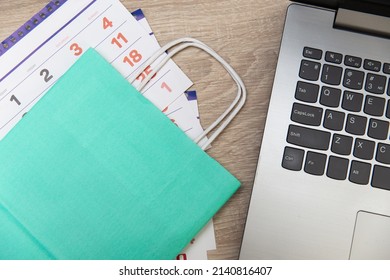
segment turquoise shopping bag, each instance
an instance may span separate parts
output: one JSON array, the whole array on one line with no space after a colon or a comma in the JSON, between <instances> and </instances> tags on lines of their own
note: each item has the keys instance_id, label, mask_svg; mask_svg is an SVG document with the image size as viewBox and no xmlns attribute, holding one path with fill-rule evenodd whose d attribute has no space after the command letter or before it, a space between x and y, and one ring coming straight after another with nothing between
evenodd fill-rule
<instances>
[{"instance_id":1,"label":"turquoise shopping bag","mask_svg":"<svg viewBox=\"0 0 390 280\"><path fill-rule=\"evenodd\" d=\"M0 259L173 259L191 240L224 204L238 188L240 184L233 176L195 144L153 105L138 92L108 63L95 51L90 48L0 143Z\"/></svg>"}]
</instances>

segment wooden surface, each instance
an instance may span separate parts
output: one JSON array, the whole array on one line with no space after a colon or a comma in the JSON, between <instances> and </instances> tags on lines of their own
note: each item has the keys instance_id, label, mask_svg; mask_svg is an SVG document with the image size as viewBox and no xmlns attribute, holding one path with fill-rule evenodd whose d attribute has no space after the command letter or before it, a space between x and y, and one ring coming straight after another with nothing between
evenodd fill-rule
<instances>
[{"instance_id":1,"label":"wooden surface","mask_svg":"<svg viewBox=\"0 0 390 280\"><path fill-rule=\"evenodd\" d=\"M201 40L213 48L232 65L245 82L248 92L248 97L244 109L214 144L209 154L216 159L242 182L242 187L214 218L217 243L217 250L209 252L209 259L234 259L238 258L256 166L273 79L286 10L289 3L287 0L152 0L134 1L125 0L121 1L130 11L142 7L161 45L178 37L190 36ZM204 53L196 50L187 50L174 59L195 84L194 88L198 91L202 124L206 127L230 104L236 92L235 85L221 67ZM4 39L44 6L49 0L0 0L0 38Z\"/></svg>"}]
</instances>

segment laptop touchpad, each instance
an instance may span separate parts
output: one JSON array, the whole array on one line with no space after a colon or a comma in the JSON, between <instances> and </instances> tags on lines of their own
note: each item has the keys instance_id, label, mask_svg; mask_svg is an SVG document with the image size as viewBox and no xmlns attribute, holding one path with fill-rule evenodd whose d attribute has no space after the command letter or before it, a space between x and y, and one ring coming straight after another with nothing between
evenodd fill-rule
<instances>
[{"instance_id":1,"label":"laptop touchpad","mask_svg":"<svg viewBox=\"0 0 390 280\"><path fill-rule=\"evenodd\" d=\"M371 260L390 260L390 217L361 211L359 211L357 217L354 233L350 256L350 259Z\"/></svg>"}]
</instances>

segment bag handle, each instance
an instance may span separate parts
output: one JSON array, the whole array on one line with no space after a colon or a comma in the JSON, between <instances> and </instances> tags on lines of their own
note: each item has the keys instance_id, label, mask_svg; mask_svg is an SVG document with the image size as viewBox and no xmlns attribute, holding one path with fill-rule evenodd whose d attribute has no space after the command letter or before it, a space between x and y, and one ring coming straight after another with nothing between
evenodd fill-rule
<instances>
[{"instance_id":1,"label":"bag handle","mask_svg":"<svg viewBox=\"0 0 390 280\"><path fill-rule=\"evenodd\" d=\"M210 132L215 129L215 131L201 147L204 150L215 140L236 116L245 104L247 93L245 86L241 78L231 66L220 56L212 49L201 41L191 38L181 38L168 43L156 52L145 62L141 66L141 67L130 76L129 81L133 84L137 77L143 73L145 69L158 59L161 55L166 54L167 50L171 50L166 56L136 88L140 93L151 79L174 55L183 50L190 47L194 47L203 50L219 62L230 75L237 85L237 94L234 100L228 108L198 137L194 140L197 144L207 136ZM215 128L219 125L220 125L216 130Z\"/></svg>"}]
</instances>

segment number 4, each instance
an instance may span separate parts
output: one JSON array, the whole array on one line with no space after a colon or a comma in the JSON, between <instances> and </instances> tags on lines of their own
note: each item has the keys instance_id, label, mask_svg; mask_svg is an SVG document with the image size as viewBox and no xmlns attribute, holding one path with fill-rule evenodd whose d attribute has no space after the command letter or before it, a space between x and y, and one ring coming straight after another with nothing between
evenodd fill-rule
<instances>
[{"instance_id":1,"label":"number 4","mask_svg":"<svg viewBox=\"0 0 390 280\"><path fill-rule=\"evenodd\" d=\"M104 17L103 20L103 28L104 30L108 28L113 27L112 21L111 21L106 17Z\"/></svg>"}]
</instances>

